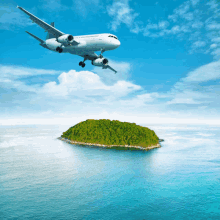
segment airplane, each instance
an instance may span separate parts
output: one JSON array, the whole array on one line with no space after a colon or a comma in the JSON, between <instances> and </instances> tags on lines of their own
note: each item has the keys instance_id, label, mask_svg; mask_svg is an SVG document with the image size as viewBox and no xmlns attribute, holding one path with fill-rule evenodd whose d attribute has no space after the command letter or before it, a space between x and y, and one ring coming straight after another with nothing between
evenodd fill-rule
<instances>
[{"instance_id":1,"label":"airplane","mask_svg":"<svg viewBox=\"0 0 220 220\"><path fill-rule=\"evenodd\" d=\"M27 31L25 32L40 42L40 46L53 51L60 53L68 53L81 56L85 59L79 62L79 66L83 68L85 67L85 60L91 60L92 65L100 67L103 69L110 69L116 73L118 72L108 65L108 59L104 58L102 54L106 51L113 50L120 46L120 42L116 36L112 34L106 34L108 33L99 34L75 36L68 34L62 32L55 28L54 21L50 25L35 16L23 8L19 6L16 7L21 10L28 15L32 22L37 24L44 29L48 33L45 41ZM100 55L96 55L95 51L101 51Z\"/></svg>"}]
</instances>

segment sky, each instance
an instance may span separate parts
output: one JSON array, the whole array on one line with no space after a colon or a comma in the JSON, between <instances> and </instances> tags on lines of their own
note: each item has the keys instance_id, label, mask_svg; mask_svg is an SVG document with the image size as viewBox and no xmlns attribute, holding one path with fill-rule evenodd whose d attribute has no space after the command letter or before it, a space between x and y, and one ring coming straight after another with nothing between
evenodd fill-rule
<instances>
[{"instance_id":1,"label":"sky","mask_svg":"<svg viewBox=\"0 0 220 220\"><path fill-rule=\"evenodd\" d=\"M50 0L46 1L40 0L33 1L17 0L1 0L0 5L0 42L1 46L0 61L0 125L23 124L74 124L87 119L113 119L141 124L156 123L203 124L220 124L220 18L220 1L216 0L153 0L149 1L139 0L134 1L124 0ZM86 61L86 66L83 70L78 64L83 58L70 54L56 53L39 46L39 42L24 32L29 31L44 40L47 34L44 30L30 20L26 14L16 8L17 4L48 23L55 22L55 27L66 34L79 35L106 33L111 33L117 36L121 43L120 47L115 50L105 52L103 56L109 59L109 64L119 72L115 74L109 70L105 70L93 66L90 61Z\"/></svg>"}]
</instances>

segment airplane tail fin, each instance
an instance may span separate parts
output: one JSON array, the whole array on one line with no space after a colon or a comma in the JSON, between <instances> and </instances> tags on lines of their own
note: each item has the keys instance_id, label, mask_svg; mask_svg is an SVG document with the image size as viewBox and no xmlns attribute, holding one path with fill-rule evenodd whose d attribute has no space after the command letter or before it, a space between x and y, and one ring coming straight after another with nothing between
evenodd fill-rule
<instances>
[{"instance_id":1,"label":"airplane tail fin","mask_svg":"<svg viewBox=\"0 0 220 220\"><path fill-rule=\"evenodd\" d=\"M55 35L53 35L48 32L47 37L46 35L46 39L56 38L53 36ZM55 25L53 21L51 24L52 27L55 27Z\"/></svg>"}]
</instances>

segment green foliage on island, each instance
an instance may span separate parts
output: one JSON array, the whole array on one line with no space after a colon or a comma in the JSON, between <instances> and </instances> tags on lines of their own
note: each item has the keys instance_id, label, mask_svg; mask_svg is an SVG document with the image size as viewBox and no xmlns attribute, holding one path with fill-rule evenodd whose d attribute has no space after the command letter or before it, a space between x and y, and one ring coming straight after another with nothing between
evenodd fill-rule
<instances>
[{"instance_id":1,"label":"green foliage on island","mask_svg":"<svg viewBox=\"0 0 220 220\"><path fill-rule=\"evenodd\" d=\"M148 129L150 128L139 126L134 123L122 122L115 120L112 121L104 119L98 120L88 119L88 120L81 122L70 128L66 132L62 133L64 134L60 137L75 141L80 142L109 145L128 145L146 147L158 144L159 143L159 139L153 130Z\"/></svg>"}]
</instances>

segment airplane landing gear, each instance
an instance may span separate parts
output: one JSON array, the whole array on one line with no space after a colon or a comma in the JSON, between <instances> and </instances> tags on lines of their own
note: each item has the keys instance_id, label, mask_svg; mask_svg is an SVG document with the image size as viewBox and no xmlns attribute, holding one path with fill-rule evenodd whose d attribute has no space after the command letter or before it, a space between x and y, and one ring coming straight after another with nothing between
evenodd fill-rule
<instances>
[{"instance_id":1,"label":"airplane landing gear","mask_svg":"<svg viewBox=\"0 0 220 220\"><path fill-rule=\"evenodd\" d=\"M99 58L103 58L103 55L102 55L105 51L106 50L102 49L100 54L99 57Z\"/></svg>"},{"instance_id":2,"label":"airplane landing gear","mask_svg":"<svg viewBox=\"0 0 220 220\"><path fill-rule=\"evenodd\" d=\"M79 63L79 67L80 65L83 69L85 67L85 63L81 61Z\"/></svg>"}]
</instances>

